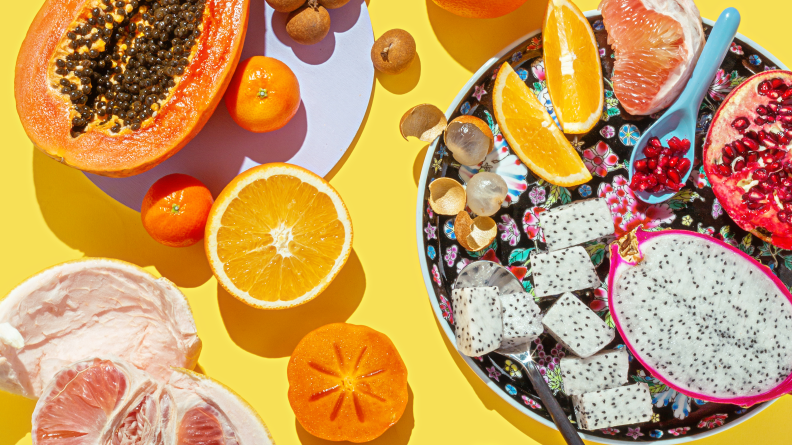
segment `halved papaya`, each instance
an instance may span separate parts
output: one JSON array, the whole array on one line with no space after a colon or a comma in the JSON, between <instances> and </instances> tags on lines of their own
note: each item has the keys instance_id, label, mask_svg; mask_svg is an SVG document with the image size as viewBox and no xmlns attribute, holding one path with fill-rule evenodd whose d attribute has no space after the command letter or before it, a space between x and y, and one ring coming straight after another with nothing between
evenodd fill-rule
<instances>
[{"instance_id":1,"label":"halved papaya","mask_svg":"<svg viewBox=\"0 0 792 445\"><path fill-rule=\"evenodd\" d=\"M199 132L222 98L238 63L247 27L249 0L47 0L31 24L17 58L14 87L17 110L26 133L37 147L53 158L78 169L106 176L125 177L146 171L173 155Z\"/></svg>"}]
</instances>

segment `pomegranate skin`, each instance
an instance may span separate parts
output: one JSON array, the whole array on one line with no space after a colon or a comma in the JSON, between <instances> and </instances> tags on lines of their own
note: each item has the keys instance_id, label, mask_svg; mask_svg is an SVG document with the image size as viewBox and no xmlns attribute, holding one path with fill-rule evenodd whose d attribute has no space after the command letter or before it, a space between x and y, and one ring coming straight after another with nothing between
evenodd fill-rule
<instances>
[{"instance_id":1,"label":"pomegranate skin","mask_svg":"<svg viewBox=\"0 0 792 445\"><path fill-rule=\"evenodd\" d=\"M729 94L713 118L703 148L703 162L704 170L718 200L725 211L738 226L763 240L783 249L792 249L792 225L784 207L789 190L784 187L783 180L788 174L785 167L792 164L792 156L787 152L792 129L792 121L788 124L778 118L784 116L792 102L791 93L784 94L792 89L792 71L773 70L758 74L748 79ZM780 90L774 90L771 83L775 80L784 82ZM775 175L767 170L771 168L777 169ZM766 173L770 173L769 178L758 180L766 177Z\"/></svg>"}]
</instances>

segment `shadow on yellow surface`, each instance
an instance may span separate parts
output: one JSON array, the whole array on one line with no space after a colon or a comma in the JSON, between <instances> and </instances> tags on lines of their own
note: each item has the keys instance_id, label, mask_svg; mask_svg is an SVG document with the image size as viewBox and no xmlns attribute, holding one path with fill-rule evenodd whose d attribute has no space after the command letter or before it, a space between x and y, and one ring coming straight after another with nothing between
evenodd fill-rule
<instances>
[{"instance_id":1,"label":"shadow on yellow surface","mask_svg":"<svg viewBox=\"0 0 792 445\"><path fill-rule=\"evenodd\" d=\"M359 258L353 249L346 264L332 283L315 299L295 308L280 310L262 310L249 306L232 296L219 284L217 288L219 308L225 327L231 338L239 347L251 353L264 357L276 358L290 356L299 341L309 332L326 324L346 321L359 305L365 292L366 284L365 273Z\"/></svg>"},{"instance_id":2,"label":"shadow on yellow surface","mask_svg":"<svg viewBox=\"0 0 792 445\"><path fill-rule=\"evenodd\" d=\"M408 403L400 420L383 434L378 438L366 443L369 445L404 445L408 443L415 423L413 411L413 403L414 395L411 387L408 388L409 396ZM299 422L295 419L295 426L301 445L331 445L340 443L315 437L306 431Z\"/></svg>"},{"instance_id":3,"label":"shadow on yellow surface","mask_svg":"<svg viewBox=\"0 0 792 445\"><path fill-rule=\"evenodd\" d=\"M494 410L523 433L542 445L562 445L566 443L560 433L530 418L510 405L484 383L463 360L457 350L445 335L442 328L435 318L435 322L449 354L452 356L457 366L466 378L478 397L487 409Z\"/></svg>"},{"instance_id":4,"label":"shadow on yellow surface","mask_svg":"<svg viewBox=\"0 0 792 445\"><path fill-rule=\"evenodd\" d=\"M117 202L94 185L82 172L59 163L33 147L35 152L33 158L33 172L36 195L42 215L50 229L61 241L91 257L106 257L124 260L140 266L155 266L161 275L166 277L181 287L197 287L206 282L212 275L206 259L202 242L187 248L173 248L162 245L153 240L143 228L139 213Z\"/></svg>"},{"instance_id":5,"label":"shadow on yellow surface","mask_svg":"<svg viewBox=\"0 0 792 445\"><path fill-rule=\"evenodd\" d=\"M426 0L427 13L434 32L448 54L469 71L475 72L490 58L503 49L528 33L537 29L541 28L547 0L527 0L523 5L513 12L502 17L493 19L478 19L464 18L453 14L439 7L431 0Z\"/></svg>"},{"instance_id":6,"label":"shadow on yellow surface","mask_svg":"<svg viewBox=\"0 0 792 445\"><path fill-rule=\"evenodd\" d=\"M413 90L420 80L421 72L421 64L420 55L418 54L410 67L405 71L399 74L386 74L379 71L375 70L375 76L380 85L390 92L399 95L405 94Z\"/></svg>"},{"instance_id":7,"label":"shadow on yellow surface","mask_svg":"<svg viewBox=\"0 0 792 445\"><path fill-rule=\"evenodd\" d=\"M428 144L421 149L417 154L414 162L413 169L413 175L415 184L417 187L421 179L422 168L425 160L426 155L431 144Z\"/></svg>"},{"instance_id":8,"label":"shadow on yellow surface","mask_svg":"<svg viewBox=\"0 0 792 445\"><path fill-rule=\"evenodd\" d=\"M0 445L15 445L27 434L31 431L31 422L32 414L36 405L36 401L20 396L0 391L0 417L3 427L0 436Z\"/></svg>"}]
</instances>

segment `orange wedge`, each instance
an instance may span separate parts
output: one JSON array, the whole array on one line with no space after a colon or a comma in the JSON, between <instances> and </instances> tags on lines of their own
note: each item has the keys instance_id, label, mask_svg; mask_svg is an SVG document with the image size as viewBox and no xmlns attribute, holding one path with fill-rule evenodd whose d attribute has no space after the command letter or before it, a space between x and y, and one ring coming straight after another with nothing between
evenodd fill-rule
<instances>
[{"instance_id":1,"label":"orange wedge","mask_svg":"<svg viewBox=\"0 0 792 445\"><path fill-rule=\"evenodd\" d=\"M543 28L544 58L548 90L556 113L565 133L574 134L586 133L594 127L601 116L604 104L604 91L601 64L594 32L585 16L575 4L568 0L549 0Z\"/></svg>"},{"instance_id":2,"label":"orange wedge","mask_svg":"<svg viewBox=\"0 0 792 445\"><path fill-rule=\"evenodd\" d=\"M233 296L254 307L265 309L281 309L295 306L313 299L327 287L344 265L350 254L353 234L350 216L341 198L328 182L308 170L289 164L273 163L255 167L237 176L223 191L213 205L206 228L205 247L211 269L221 285Z\"/></svg>"},{"instance_id":3,"label":"orange wedge","mask_svg":"<svg viewBox=\"0 0 792 445\"><path fill-rule=\"evenodd\" d=\"M571 144L549 115L545 107L514 71L508 63L504 63L498 73L493 90L493 105L495 116L501 131L511 148L524 163L537 175L546 181L556 185L567 187L585 183L591 179L590 173Z\"/></svg>"}]
</instances>

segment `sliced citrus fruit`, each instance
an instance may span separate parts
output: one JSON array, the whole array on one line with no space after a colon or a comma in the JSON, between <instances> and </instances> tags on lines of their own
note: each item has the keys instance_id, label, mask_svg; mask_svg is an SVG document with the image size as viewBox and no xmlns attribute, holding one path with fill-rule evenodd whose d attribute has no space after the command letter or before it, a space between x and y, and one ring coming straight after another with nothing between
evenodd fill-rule
<instances>
[{"instance_id":1,"label":"sliced citrus fruit","mask_svg":"<svg viewBox=\"0 0 792 445\"><path fill-rule=\"evenodd\" d=\"M283 163L273 163L254 167L236 177L222 192L212 207L206 229L205 246L210 265L220 284L232 295L251 306L266 309L279 309L295 306L311 300L324 290L340 271L350 254L353 234L349 213L339 195L327 181L303 168Z\"/></svg>"},{"instance_id":2,"label":"sliced citrus fruit","mask_svg":"<svg viewBox=\"0 0 792 445\"><path fill-rule=\"evenodd\" d=\"M553 184L563 186L571 186L585 183L591 179L590 173L571 144L549 115L545 107L514 71L506 61L499 70L493 89L493 105L495 116L501 131L513 151L536 175Z\"/></svg>"},{"instance_id":3,"label":"sliced citrus fruit","mask_svg":"<svg viewBox=\"0 0 792 445\"><path fill-rule=\"evenodd\" d=\"M601 117L604 104L604 93L601 64L596 40L592 29L586 17L574 3L569 0L550 0L548 4L543 28L544 58L548 90L555 110L564 132L571 134L582 134L592 129Z\"/></svg>"},{"instance_id":4,"label":"sliced citrus fruit","mask_svg":"<svg viewBox=\"0 0 792 445\"><path fill-rule=\"evenodd\" d=\"M698 9L692 0L681 0L660 2L644 0L603 0L600 7L608 37L616 56L612 78L614 93L626 111L635 115L648 115L661 110L671 104L679 95L686 85L705 43L703 27Z\"/></svg>"},{"instance_id":5,"label":"sliced citrus fruit","mask_svg":"<svg viewBox=\"0 0 792 445\"><path fill-rule=\"evenodd\" d=\"M303 338L294 350L288 366L289 402L299 422L310 433L325 440L341 441L346 440L358 443L372 440L381 435L401 418L408 402L407 370L395 346L387 336L368 327L341 323L327 325L312 331Z\"/></svg>"}]
</instances>

